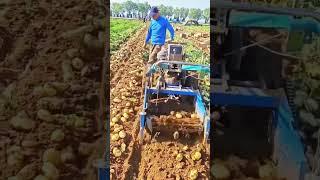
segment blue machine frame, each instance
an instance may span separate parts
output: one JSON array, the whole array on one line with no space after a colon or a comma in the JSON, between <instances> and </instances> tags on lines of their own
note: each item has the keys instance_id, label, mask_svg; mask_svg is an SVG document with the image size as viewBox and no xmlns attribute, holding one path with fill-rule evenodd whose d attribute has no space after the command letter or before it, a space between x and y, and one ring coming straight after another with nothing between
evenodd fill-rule
<instances>
[{"instance_id":1,"label":"blue machine frame","mask_svg":"<svg viewBox=\"0 0 320 180\"><path fill-rule=\"evenodd\" d=\"M140 115L140 129L139 136L142 143L144 135L144 131L146 123L148 104L148 100L151 94L161 94L171 96L169 95L191 96L195 98L195 110L200 118L201 122L203 123L204 131L204 142L208 142L210 130L210 118L207 113L203 99L199 90L195 90L187 87L183 87L176 85L169 85L164 89L158 89L154 87L149 86L146 84L144 92L143 110ZM169 64L177 64L182 65L181 69L191 71L201 71L209 73L210 71L208 66L179 61L158 61L157 63L153 64L150 68L147 73L147 78L149 78L157 71L159 67L165 70Z\"/></svg>"},{"instance_id":2,"label":"blue machine frame","mask_svg":"<svg viewBox=\"0 0 320 180\"><path fill-rule=\"evenodd\" d=\"M297 132L292 124L294 120L286 97L283 89L274 90L278 95L271 95L266 91L256 88L239 87L235 86L231 87L231 91L225 91L217 86L213 88L211 94L211 103L213 106L240 107L254 107L270 109L273 115L272 122L275 134L274 138L273 159L277 164L280 175L281 175L291 180L303 180L306 173L309 171L307 161L304 152L304 147Z\"/></svg>"}]
</instances>

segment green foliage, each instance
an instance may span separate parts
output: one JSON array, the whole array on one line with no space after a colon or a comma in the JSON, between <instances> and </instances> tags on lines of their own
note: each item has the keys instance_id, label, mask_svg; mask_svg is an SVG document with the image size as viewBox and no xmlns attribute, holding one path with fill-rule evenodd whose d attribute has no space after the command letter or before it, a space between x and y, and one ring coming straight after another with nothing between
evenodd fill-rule
<instances>
[{"instance_id":1,"label":"green foliage","mask_svg":"<svg viewBox=\"0 0 320 180\"><path fill-rule=\"evenodd\" d=\"M138 10L138 5L132 1L129 0L129 1L124 2L123 5L125 10L130 13L134 11Z\"/></svg>"},{"instance_id":2,"label":"green foliage","mask_svg":"<svg viewBox=\"0 0 320 180\"><path fill-rule=\"evenodd\" d=\"M203 16L205 19L207 23L210 19L210 8L206 8L208 9L203 10Z\"/></svg>"},{"instance_id":3,"label":"green foliage","mask_svg":"<svg viewBox=\"0 0 320 180\"><path fill-rule=\"evenodd\" d=\"M119 3L113 3L111 6L111 11L115 13L117 13L117 14L122 12L124 7L123 8L123 4Z\"/></svg>"},{"instance_id":4,"label":"green foliage","mask_svg":"<svg viewBox=\"0 0 320 180\"><path fill-rule=\"evenodd\" d=\"M201 9L191 8L188 15L191 19L194 19L199 20L201 18L202 14L202 13Z\"/></svg>"},{"instance_id":5,"label":"green foliage","mask_svg":"<svg viewBox=\"0 0 320 180\"><path fill-rule=\"evenodd\" d=\"M118 49L123 42L124 42L142 26L144 24L140 21L133 20L119 19L111 19L110 22L110 45L111 51L114 51Z\"/></svg>"}]
</instances>

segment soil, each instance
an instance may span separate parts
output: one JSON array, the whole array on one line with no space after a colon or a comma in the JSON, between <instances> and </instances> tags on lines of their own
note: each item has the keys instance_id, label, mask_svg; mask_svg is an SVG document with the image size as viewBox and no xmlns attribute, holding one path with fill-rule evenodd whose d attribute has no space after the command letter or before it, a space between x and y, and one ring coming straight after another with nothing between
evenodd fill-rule
<instances>
[{"instance_id":1,"label":"soil","mask_svg":"<svg viewBox=\"0 0 320 180\"><path fill-rule=\"evenodd\" d=\"M57 151L63 151L68 146L72 151L71 161L53 165L59 170L58 179L97 179L96 174L97 170L93 165L93 161L102 157L105 149L103 137L103 119L98 118L99 103L98 101L101 78L102 61L104 52L105 22L104 24L105 11L102 5L97 1L86 0L82 1L33 1L16 0L2 2L0 24L0 95L0 138L1 142L0 147L0 179L6 179L12 176L21 176L25 179L32 179L41 174L41 168L44 163L43 152L49 148L53 148ZM25 112L24 116L20 118L23 127L27 127L30 122L35 125L30 129L21 130L9 122L20 112ZM60 141L53 141L50 136L55 129L61 129L65 137ZM9 149L16 146L20 149L17 153L23 157L21 161L17 159L11 162L13 156L9 154ZM76 117L77 122L82 122L76 126L66 126L67 120L71 116ZM28 172L28 176L24 176L21 169L34 165ZM47 114L40 117L38 113L40 109L46 110Z\"/></svg>"}]
</instances>

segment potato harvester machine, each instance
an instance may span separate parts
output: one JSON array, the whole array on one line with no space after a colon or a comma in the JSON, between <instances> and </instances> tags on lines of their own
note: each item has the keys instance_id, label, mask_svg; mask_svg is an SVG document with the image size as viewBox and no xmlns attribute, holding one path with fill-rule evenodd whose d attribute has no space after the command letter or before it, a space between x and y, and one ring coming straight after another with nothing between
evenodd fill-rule
<instances>
[{"instance_id":1,"label":"potato harvester machine","mask_svg":"<svg viewBox=\"0 0 320 180\"><path fill-rule=\"evenodd\" d=\"M205 104L199 85L199 77L203 75L210 75L210 67L204 65L185 62L185 55L183 51L183 45L178 43L170 43L157 54L157 62L150 66L146 74L146 78L144 90L144 94L143 109L140 115L140 130L139 134L140 142L143 142L145 129L152 133L156 129L157 123L156 125L157 119L154 115L155 114L160 116L160 120L162 116L170 115L169 112L173 110L178 111L184 106L186 111L196 112L198 121L192 124L193 120L186 118L184 122L183 119L168 120L166 123L162 124L163 129L173 129L176 131L180 131L184 130L188 133L190 128L190 132L194 132L193 130L203 133L203 138L205 143L209 139L210 123L208 108ZM184 101L188 101L190 104L182 105ZM177 101L180 103L174 104L170 104Z\"/></svg>"}]
</instances>

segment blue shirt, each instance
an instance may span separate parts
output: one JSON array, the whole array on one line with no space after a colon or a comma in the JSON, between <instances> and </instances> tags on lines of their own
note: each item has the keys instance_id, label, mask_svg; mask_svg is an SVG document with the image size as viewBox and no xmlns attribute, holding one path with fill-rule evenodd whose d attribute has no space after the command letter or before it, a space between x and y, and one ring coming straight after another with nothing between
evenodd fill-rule
<instances>
[{"instance_id":1,"label":"blue shirt","mask_svg":"<svg viewBox=\"0 0 320 180\"><path fill-rule=\"evenodd\" d=\"M146 43L148 43L151 37L151 43L154 45L163 45L165 44L166 34L166 30L168 29L170 33L171 40L173 40L174 36L174 30L172 26L168 21L168 20L161 16L156 20L154 20L152 19L146 38Z\"/></svg>"}]
</instances>

